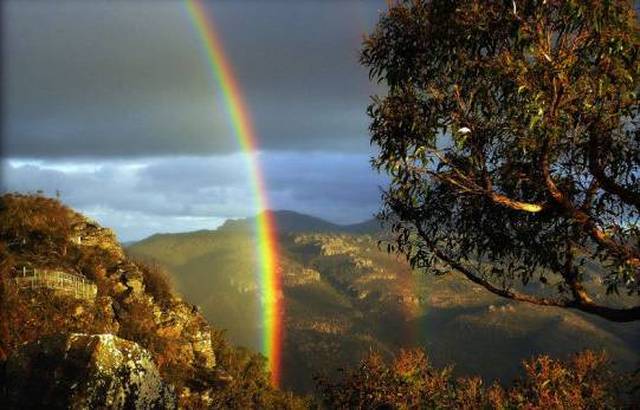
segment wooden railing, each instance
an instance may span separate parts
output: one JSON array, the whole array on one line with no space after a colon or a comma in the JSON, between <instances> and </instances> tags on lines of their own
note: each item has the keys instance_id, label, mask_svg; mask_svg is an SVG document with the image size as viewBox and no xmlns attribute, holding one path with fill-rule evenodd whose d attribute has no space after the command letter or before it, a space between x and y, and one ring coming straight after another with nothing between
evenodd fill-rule
<instances>
[{"instance_id":1,"label":"wooden railing","mask_svg":"<svg viewBox=\"0 0 640 410\"><path fill-rule=\"evenodd\" d=\"M22 267L15 270L15 275L12 280L19 289L38 289L47 288L72 295L77 298L91 300L95 299L97 292L97 286L91 281L80 275L59 271L37 269L33 268Z\"/></svg>"}]
</instances>

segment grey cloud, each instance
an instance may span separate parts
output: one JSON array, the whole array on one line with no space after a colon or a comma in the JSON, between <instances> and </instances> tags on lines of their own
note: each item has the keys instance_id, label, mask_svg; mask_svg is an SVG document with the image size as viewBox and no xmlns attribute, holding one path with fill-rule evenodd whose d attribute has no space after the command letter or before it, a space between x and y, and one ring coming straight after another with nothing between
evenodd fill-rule
<instances>
[{"instance_id":1,"label":"grey cloud","mask_svg":"<svg viewBox=\"0 0 640 410\"><path fill-rule=\"evenodd\" d=\"M313 153L306 155L298 155L287 153L269 155L269 161L265 161L265 172L273 208L298 210L339 223L353 223L368 219L379 209L380 199L380 188L386 185L387 179L371 170L367 155L355 154L333 154Z\"/></svg>"},{"instance_id":2,"label":"grey cloud","mask_svg":"<svg viewBox=\"0 0 640 410\"><path fill-rule=\"evenodd\" d=\"M208 157L182 157L174 158L169 161L157 161L142 169L139 173L140 180L139 187L146 190L163 190L167 188L167 181L178 179L183 183L176 186L169 185L169 187L182 191L205 190L212 187L227 187L248 185L248 168L246 159L243 154L235 154L212 158Z\"/></svg>"},{"instance_id":3,"label":"grey cloud","mask_svg":"<svg viewBox=\"0 0 640 410\"><path fill-rule=\"evenodd\" d=\"M211 78L197 35L182 1L88 2L3 1L3 152L5 159L0 190L34 191L41 189L51 196L59 189L65 202L114 228L126 241L157 232L174 232L215 227L225 219L245 217L255 214L254 195L251 191L246 159L235 140L218 87ZM371 28L384 1L233 1L207 2L209 11L221 36L253 118L261 149L260 157L272 209L293 209L345 224L366 219L379 208L379 187L387 181L368 167L369 145L365 112L369 94L377 91L356 61L362 33Z\"/></svg>"},{"instance_id":4,"label":"grey cloud","mask_svg":"<svg viewBox=\"0 0 640 410\"><path fill-rule=\"evenodd\" d=\"M111 208L97 207L83 209L84 213L99 221L105 226L114 227L119 240L125 242L139 240L157 233L168 233L187 232L205 229L213 229L221 225L224 221L223 219L214 217L194 217L168 216L160 217L151 215L137 211L125 211L115 210Z\"/></svg>"},{"instance_id":5,"label":"grey cloud","mask_svg":"<svg viewBox=\"0 0 640 410\"><path fill-rule=\"evenodd\" d=\"M198 38L182 1L154 2L31 2L3 1L4 17L5 111L3 129L4 154L13 157L120 157L178 155L206 155L238 151L221 97L211 77ZM363 33L372 27L383 1L300 1L208 2L210 13L222 38L254 119L262 149L366 152L368 148L365 110L369 95L376 91L357 62L357 54Z\"/></svg>"},{"instance_id":6,"label":"grey cloud","mask_svg":"<svg viewBox=\"0 0 640 410\"><path fill-rule=\"evenodd\" d=\"M224 218L250 215L254 210L249 204L243 206L250 193L246 184L240 182L234 185L196 184L204 181L190 181L182 178L179 160L176 164L172 159L165 159L149 165L125 161L105 162L94 170L68 171L64 165L46 163L25 165L8 163L4 168L4 181L5 189L11 191L32 192L41 190L50 195L60 192L63 199L73 206L82 209L93 207L107 207L124 211L137 211L156 216L180 216L203 217L209 215ZM166 168L167 172L163 171L156 176L148 174L148 168ZM184 189L185 184L190 185L191 189ZM203 160L195 157L194 161Z\"/></svg>"}]
</instances>

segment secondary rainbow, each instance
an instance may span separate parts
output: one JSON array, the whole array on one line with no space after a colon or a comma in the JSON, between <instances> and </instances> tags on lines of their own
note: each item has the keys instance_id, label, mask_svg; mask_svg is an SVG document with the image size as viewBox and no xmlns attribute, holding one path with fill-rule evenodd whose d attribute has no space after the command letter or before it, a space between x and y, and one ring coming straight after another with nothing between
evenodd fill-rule
<instances>
[{"instance_id":1,"label":"secondary rainbow","mask_svg":"<svg viewBox=\"0 0 640 410\"><path fill-rule=\"evenodd\" d=\"M243 96L212 20L209 16L201 0L186 0L187 8L201 40L211 74L220 88L236 139L248 159L247 164L251 182L255 208L258 213L256 220L257 244L261 293L261 318L263 327L262 344L262 352L268 359L268 364L271 375L271 381L274 386L279 386L281 376L282 320L283 313L282 290L277 264L278 255L275 224L271 214L263 211L269 209L263 176L257 153L258 142L249 112L243 100Z\"/></svg>"}]
</instances>

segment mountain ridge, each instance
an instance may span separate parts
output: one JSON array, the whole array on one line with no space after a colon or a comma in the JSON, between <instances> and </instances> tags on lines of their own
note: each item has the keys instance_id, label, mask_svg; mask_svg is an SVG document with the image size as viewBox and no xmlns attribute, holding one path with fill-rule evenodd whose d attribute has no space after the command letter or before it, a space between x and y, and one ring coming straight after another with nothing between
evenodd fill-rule
<instances>
[{"instance_id":1,"label":"mountain ridge","mask_svg":"<svg viewBox=\"0 0 640 410\"><path fill-rule=\"evenodd\" d=\"M309 232L316 232L320 233L331 232L356 233L373 233L381 229L379 222L374 218L368 219L357 223L347 224L338 224L331 222L319 217L291 210L268 210L260 213L256 216L245 218L227 220L218 229L226 230L241 229L250 229L256 225L256 218L262 218L264 214L270 214L271 219L275 222L275 227L278 232L294 233Z\"/></svg>"},{"instance_id":2,"label":"mountain ridge","mask_svg":"<svg viewBox=\"0 0 640 410\"><path fill-rule=\"evenodd\" d=\"M256 218L264 213L270 213L275 216L275 224L277 232L291 233L312 232L326 233L329 232L336 232L362 234L373 234L383 229L380 222L375 218L368 219L360 222L348 224L339 224L331 222L319 217L291 210L268 210L262 212L255 216L243 218L232 218L228 219L221 225L214 229L200 229L192 231L178 232L157 232L138 240L125 241L121 244L125 247L130 247L140 242L171 236L197 235L200 234L205 235L208 233L219 231L231 231L254 230L256 223Z\"/></svg>"}]
</instances>

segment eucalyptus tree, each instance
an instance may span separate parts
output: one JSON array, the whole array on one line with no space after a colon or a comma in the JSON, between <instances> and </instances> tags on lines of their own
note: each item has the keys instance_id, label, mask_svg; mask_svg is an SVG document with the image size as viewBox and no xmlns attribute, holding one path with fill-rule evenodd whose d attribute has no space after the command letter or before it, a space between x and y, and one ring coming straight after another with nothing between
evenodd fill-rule
<instances>
[{"instance_id":1,"label":"eucalyptus tree","mask_svg":"<svg viewBox=\"0 0 640 410\"><path fill-rule=\"evenodd\" d=\"M639 71L640 33L637 13L631 1L607 0L413 0L390 5L364 43L360 61L370 70L370 77L385 86L369 107L371 140L380 150L372 160L374 167L390 175L390 183L384 193L381 217L387 219L396 234L389 248L407 255L413 265L442 273L453 269L497 295L530 303L578 309L617 322L640 320L640 190Z\"/></svg>"}]
</instances>

